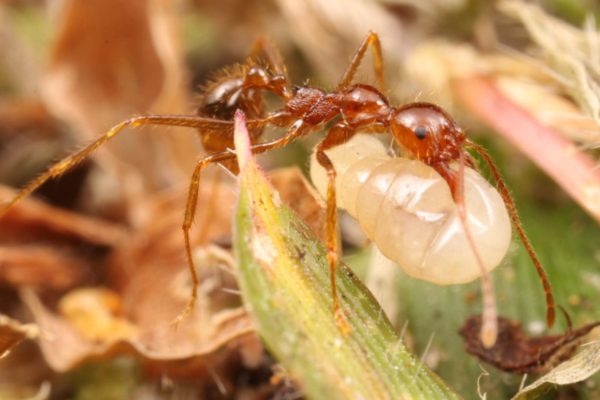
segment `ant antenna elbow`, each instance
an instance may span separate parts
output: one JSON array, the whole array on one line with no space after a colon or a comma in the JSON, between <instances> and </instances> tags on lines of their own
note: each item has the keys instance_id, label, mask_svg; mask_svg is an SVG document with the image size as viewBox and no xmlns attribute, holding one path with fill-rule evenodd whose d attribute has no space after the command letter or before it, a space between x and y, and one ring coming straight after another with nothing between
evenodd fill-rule
<instances>
[{"instance_id":1,"label":"ant antenna elbow","mask_svg":"<svg viewBox=\"0 0 600 400\"><path fill-rule=\"evenodd\" d=\"M489 167L497 185L497 188L506 206L513 224L528 254L536 269L538 275L542 283L546 298L547 312L546 318L548 327L552 327L555 320L555 304L551 286L547 275L522 226L521 221L516 210L515 203L497 167L489 154L483 147L471 141L467 141L468 145L481 156Z\"/></svg>"}]
</instances>

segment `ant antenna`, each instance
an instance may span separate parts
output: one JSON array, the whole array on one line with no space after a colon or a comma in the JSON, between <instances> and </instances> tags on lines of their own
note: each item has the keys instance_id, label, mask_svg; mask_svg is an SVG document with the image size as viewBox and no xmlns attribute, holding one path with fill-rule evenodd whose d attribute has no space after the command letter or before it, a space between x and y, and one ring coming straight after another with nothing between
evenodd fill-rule
<instances>
[{"instance_id":1,"label":"ant antenna","mask_svg":"<svg viewBox=\"0 0 600 400\"><path fill-rule=\"evenodd\" d=\"M536 269L538 275L541 280L546 297L547 313L546 318L548 327L552 327L555 320L555 304L551 286L548 277L529 240L525 233L520 219L517 213L515 203L497 167L493 162L491 157L483 147L467 139L466 143L477 153L482 157L489 167L496 182L499 191L508 210L512 222L528 254Z\"/></svg>"},{"instance_id":2,"label":"ant antenna","mask_svg":"<svg viewBox=\"0 0 600 400\"><path fill-rule=\"evenodd\" d=\"M570 316L563 306L559 305L558 306L558 307L563 314L565 318L567 325L567 335L571 335L572 333L572 321Z\"/></svg>"}]
</instances>

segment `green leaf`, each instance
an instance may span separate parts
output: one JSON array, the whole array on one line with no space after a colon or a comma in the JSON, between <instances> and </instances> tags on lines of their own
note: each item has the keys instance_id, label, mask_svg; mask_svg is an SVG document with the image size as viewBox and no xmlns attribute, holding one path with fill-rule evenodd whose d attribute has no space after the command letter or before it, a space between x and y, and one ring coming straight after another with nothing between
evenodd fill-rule
<instances>
[{"instance_id":1,"label":"green leaf","mask_svg":"<svg viewBox=\"0 0 600 400\"><path fill-rule=\"evenodd\" d=\"M258 332L271 352L291 375L298 380L307 396L316 399L453 399L459 397L425 366L408 353L379 306L370 293L346 266L340 265L336 278L342 307L350 327L350 333L342 334L333 316L329 270L324 247L292 212L280 204L277 196L250 154L247 133L242 120L236 116L236 146L240 168L240 195L236 218L235 245L239 268L239 281L243 298L253 317Z\"/></svg>"}]
</instances>

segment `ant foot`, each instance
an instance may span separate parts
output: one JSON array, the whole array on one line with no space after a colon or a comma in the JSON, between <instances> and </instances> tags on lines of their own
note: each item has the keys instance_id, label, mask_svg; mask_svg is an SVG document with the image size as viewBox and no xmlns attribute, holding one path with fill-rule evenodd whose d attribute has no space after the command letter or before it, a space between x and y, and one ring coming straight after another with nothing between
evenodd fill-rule
<instances>
[{"instance_id":1,"label":"ant foot","mask_svg":"<svg viewBox=\"0 0 600 400\"><path fill-rule=\"evenodd\" d=\"M335 311L334 312L334 319L335 317L336 324L344 336L346 336L350 334L351 330L351 328L345 315L340 307L336 307Z\"/></svg>"},{"instance_id":2,"label":"ant foot","mask_svg":"<svg viewBox=\"0 0 600 400\"><path fill-rule=\"evenodd\" d=\"M190 316L195 306L195 305L197 298L196 292L195 289L193 293L182 312L171 322L171 325L175 325L176 330L184 320Z\"/></svg>"},{"instance_id":3,"label":"ant foot","mask_svg":"<svg viewBox=\"0 0 600 400\"><path fill-rule=\"evenodd\" d=\"M496 343L498 334L498 329L497 324L489 324L484 322L480 334L480 339L485 349L489 349L493 347Z\"/></svg>"}]
</instances>

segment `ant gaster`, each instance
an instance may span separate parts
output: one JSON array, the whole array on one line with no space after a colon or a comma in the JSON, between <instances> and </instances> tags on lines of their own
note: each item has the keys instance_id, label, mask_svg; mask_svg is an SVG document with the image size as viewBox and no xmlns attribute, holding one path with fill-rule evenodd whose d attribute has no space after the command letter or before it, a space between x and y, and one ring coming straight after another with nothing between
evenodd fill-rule
<instances>
[{"instance_id":1,"label":"ant gaster","mask_svg":"<svg viewBox=\"0 0 600 400\"><path fill-rule=\"evenodd\" d=\"M481 155L491 169L514 225L532 260L543 283L547 304L547 323L551 326L554 320L554 303L548 279L522 228L511 197L497 169L484 149L467 139L464 133L447 113L434 104L419 102L396 107L390 105L386 97L381 46L377 34L370 32L363 41L336 88L329 92L308 85L292 88L279 54L266 41L258 40L247 62L224 71L204 87L197 116L165 115L137 116L119 123L91 144L50 167L47 171L27 185L9 202L0 209L0 217L14 204L49 179L63 174L125 128L143 125L166 125L198 128L202 143L210 154L198 160L192 175L182 227L188 263L194 286L186 310L178 317L179 321L190 311L196 301L198 280L194 266L190 242L190 228L195 215L201 171L210 164L221 163L235 172L235 154L229 150L233 145L233 114L238 108L246 114L251 138L251 151L256 154L283 147L292 141L313 132L321 130L325 123L335 121L316 148L316 158L328 175L326 235L334 314L341 327L345 326L344 319L340 311L335 282L335 270L339 260L339 250L336 238L337 224L335 181L336 171L325 151L348 141L356 133L391 133L398 144L406 150L407 155L430 165L448 182L457 205L464 210L462 195L462 171L466 165L476 166L465 148L469 147ZM379 89L369 85L352 83L355 74L369 47L373 50L374 68ZM282 109L266 114L263 99L264 92L270 92L282 98L284 105ZM259 142L265 125L287 128L287 133L278 139L268 142ZM491 293L491 285L486 272L482 271L484 292ZM458 172L452 167L457 161L459 166ZM260 54L264 60L264 64L259 63Z\"/></svg>"}]
</instances>

